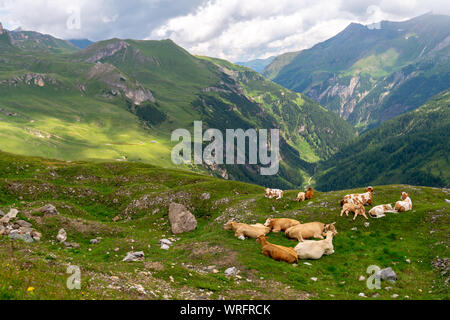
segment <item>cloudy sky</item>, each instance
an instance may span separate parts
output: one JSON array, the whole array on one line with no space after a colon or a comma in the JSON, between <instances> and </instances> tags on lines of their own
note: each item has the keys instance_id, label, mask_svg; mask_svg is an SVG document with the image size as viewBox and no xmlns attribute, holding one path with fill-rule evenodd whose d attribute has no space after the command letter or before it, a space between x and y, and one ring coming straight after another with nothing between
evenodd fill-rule
<instances>
[{"instance_id":1,"label":"cloudy sky","mask_svg":"<svg viewBox=\"0 0 450 320\"><path fill-rule=\"evenodd\" d=\"M6 28L11 30L20 27L25 30L32 30L50 34L60 38L88 38L94 41L102 40L114 37L140 39L171 39L192 53L223 58L233 61L244 61L307 48L336 34L342 30L351 22L367 24L385 20L400 21L430 12L450 15L450 0L180 0L176 1L158 0L0 0L0 20Z\"/></svg>"}]
</instances>

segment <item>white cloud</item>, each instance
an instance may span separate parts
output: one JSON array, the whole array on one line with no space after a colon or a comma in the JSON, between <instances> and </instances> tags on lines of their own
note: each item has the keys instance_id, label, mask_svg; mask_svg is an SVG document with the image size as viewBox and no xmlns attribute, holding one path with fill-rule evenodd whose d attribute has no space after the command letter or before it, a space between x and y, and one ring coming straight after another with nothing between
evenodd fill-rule
<instances>
[{"instance_id":1,"label":"white cloud","mask_svg":"<svg viewBox=\"0 0 450 320\"><path fill-rule=\"evenodd\" d=\"M12 29L19 27L44 33L48 33L60 38L88 38L92 40L101 40L110 38L161 39L169 38L193 53L219 57L234 61L266 57L284 52L304 49L333 36L342 30L351 22L367 24L385 20L404 20L430 11L443 14L450 14L450 1L446 0L257 0L131 0L127 1L115 0L0 0L0 20L6 28ZM73 15L79 10L79 26Z\"/></svg>"},{"instance_id":2,"label":"white cloud","mask_svg":"<svg viewBox=\"0 0 450 320\"><path fill-rule=\"evenodd\" d=\"M438 13L450 13L450 2L430 0L426 2L415 0L374 0L370 1L358 0L323 0L319 1L301 0L248 0L244 1L236 0L212 0L199 7L192 13L170 19L162 25L151 32L147 39L154 39L170 38L191 52L197 54L215 56L235 61L262 58L288 51L294 51L308 48L335 35L352 22L367 24L377 22L381 20L390 20L401 21L431 11Z\"/></svg>"}]
</instances>

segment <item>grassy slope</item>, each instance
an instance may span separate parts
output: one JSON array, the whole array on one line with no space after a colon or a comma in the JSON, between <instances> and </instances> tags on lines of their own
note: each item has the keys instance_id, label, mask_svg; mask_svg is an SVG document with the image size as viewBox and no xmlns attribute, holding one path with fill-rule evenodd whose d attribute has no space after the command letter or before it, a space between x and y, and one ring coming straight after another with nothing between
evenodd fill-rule
<instances>
[{"instance_id":1,"label":"grassy slope","mask_svg":"<svg viewBox=\"0 0 450 320\"><path fill-rule=\"evenodd\" d=\"M386 122L379 127L371 130L359 137L332 157L321 166L322 173L317 179L316 187L322 191L375 184L386 183L407 183L417 185L444 186L450 185L449 148L450 113L450 90L447 91L433 98L420 108Z\"/></svg>"},{"instance_id":2,"label":"grassy slope","mask_svg":"<svg viewBox=\"0 0 450 320\"><path fill-rule=\"evenodd\" d=\"M329 156L354 135L353 130L348 124L310 100L270 82L251 70L221 61L230 70L239 75L236 79L222 71L214 59L194 57L171 41L145 41L125 40L128 47L101 59L106 71L94 71L94 64L85 61L112 45L122 42L118 39L110 39L93 45L72 55L67 55L15 50L1 54L9 62L0 66L0 81L6 81L0 85L0 108L8 112L17 112L18 116L12 117L0 113L2 120L0 138L5 142L2 150L21 154L50 157L65 160L87 160L124 159L147 162L164 166L171 166L170 151L174 143L170 143L170 133L177 128L192 129L194 120L203 120L206 127L223 128L272 128L280 126L285 143L281 145L282 169L276 179L262 181L260 176L255 174L257 168L235 167L228 171L230 178L262 184L271 183L275 186L286 187L300 186L306 182L304 178L313 173L314 162ZM119 93L114 85L124 85L132 89L143 87L151 91L156 101L144 103L137 107ZM38 73L56 80L55 85L47 80L44 88L21 82L16 85L7 81L29 73ZM222 88L228 92L203 91L207 87ZM36 137L36 132L29 129L52 135L47 138ZM156 115L163 115L162 120L152 122ZM302 134L296 131L304 125ZM261 103L267 112L261 112Z\"/></svg>"},{"instance_id":3,"label":"grassy slope","mask_svg":"<svg viewBox=\"0 0 450 320\"><path fill-rule=\"evenodd\" d=\"M448 289L444 284L445 278L429 264L436 256L445 257L448 253L448 217L449 205L443 200L449 197L447 190L400 185L375 186L375 204L397 201L400 191L407 191L413 200L414 210L408 213L390 214L384 219L370 219L370 227L364 227L361 216L353 223L350 218L340 218L338 201L345 193L362 190L349 190L318 194L311 202L295 203L296 191L288 191L282 200L275 201L264 198L262 187L243 183L226 181L182 171L169 170L142 164L118 163L67 163L0 153L0 207L4 211L13 206L21 210L19 217L32 222L34 227L43 233L42 243L27 244L0 236L0 268L5 271L0 279L0 299L126 299L223 298L230 299L251 298L274 299L358 299L360 291L369 296L377 292L380 299L390 299L392 294L399 294L399 299L448 299ZM263 222L270 215L298 218L302 222L318 220L325 222L337 221L338 234L334 240L336 253L305 265L302 260L296 267L269 259L261 254L259 245L252 239L240 241L222 227L224 222L232 217L244 222ZM180 235L169 251L160 250L158 242L162 237L171 237L167 214L171 198L190 207L200 223L194 232ZM359 278L361 274L367 277L366 268L373 264L382 267L393 267L400 279L394 284L382 283L382 290L370 291ZM65 270L68 264L80 266L82 273L82 290L69 291L65 286L68 275ZM68 240L81 244L81 250L69 250L54 241L57 232L63 226L68 233ZM60 212L59 216L30 215L29 210L47 203L55 204ZM121 259L132 249L145 252L145 262L124 263ZM269 234L269 241L293 247L296 243L279 234ZM236 265L243 279L228 278L223 275L224 269ZM143 296L130 287L140 283L148 293ZM204 267L215 265L219 273L204 272ZM103 238L98 245L90 245L89 240L99 236ZM211 200L201 200L201 193L211 193ZM116 224L111 221L116 214L122 218ZM318 282L312 282L311 277L318 277ZM28 287L34 287L35 291L27 292Z\"/></svg>"}]
</instances>

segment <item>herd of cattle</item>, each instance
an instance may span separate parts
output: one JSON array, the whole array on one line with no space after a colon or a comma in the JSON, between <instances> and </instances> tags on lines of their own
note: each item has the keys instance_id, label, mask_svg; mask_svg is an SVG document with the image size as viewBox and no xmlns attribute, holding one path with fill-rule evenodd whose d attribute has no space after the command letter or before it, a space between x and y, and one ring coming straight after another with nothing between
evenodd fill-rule
<instances>
[{"instance_id":1,"label":"herd of cattle","mask_svg":"<svg viewBox=\"0 0 450 320\"><path fill-rule=\"evenodd\" d=\"M331 224L326 224L319 222L302 223L296 220L288 218L268 218L264 224L259 223L250 225L233 221L228 221L224 227L227 230L233 230L239 239L243 240L247 237L257 239L261 246L263 254L278 261L284 261L290 263L294 263L301 259L319 259L324 255L329 255L334 253L333 238L338 233L335 227L335 222ZM373 187L368 187L365 193L345 195L341 202L342 209L340 215L354 213L353 221L360 215L368 219L364 205L372 205L373 201L372 195L373 191ZM392 204L384 204L373 207L369 212L369 215L374 218L379 218L384 217L386 212L403 212L412 210L412 201L406 192L402 192L401 197L401 201L397 201L393 209ZM267 241L266 235L270 232L280 232L284 231L287 238L298 240L298 244L293 248L273 244ZM283 191L279 189L274 189L266 188L266 197L272 199L272 198L279 199L283 198ZM301 202L314 198L314 191L310 188L305 192L298 192L297 201ZM306 239L322 239L320 240L304 240Z\"/></svg>"}]
</instances>

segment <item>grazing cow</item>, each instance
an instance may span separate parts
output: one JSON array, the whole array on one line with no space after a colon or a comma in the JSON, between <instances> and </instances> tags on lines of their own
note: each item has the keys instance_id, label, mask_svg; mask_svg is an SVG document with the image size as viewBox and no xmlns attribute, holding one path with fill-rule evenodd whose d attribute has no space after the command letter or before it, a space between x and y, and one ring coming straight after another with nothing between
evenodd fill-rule
<instances>
[{"instance_id":1,"label":"grazing cow","mask_svg":"<svg viewBox=\"0 0 450 320\"><path fill-rule=\"evenodd\" d=\"M256 238L257 238L261 235L265 235L270 232L270 228L267 227L261 224L256 224L250 225L242 223L235 222L230 220L225 224L224 229L227 230L231 230L235 231L235 236L239 238L241 240L245 240L245 237Z\"/></svg>"},{"instance_id":2,"label":"grazing cow","mask_svg":"<svg viewBox=\"0 0 450 320\"><path fill-rule=\"evenodd\" d=\"M296 201L300 202L305 201L306 197L306 193L304 192L299 192L297 197Z\"/></svg>"},{"instance_id":3,"label":"grazing cow","mask_svg":"<svg viewBox=\"0 0 450 320\"><path fill-rule=\"evenodd\" d=\"M265 255L275 260L280 261L284 261L288 263L294 263L298 262L298 258L297 253L294 248L286 247L269 243L264 235L262 235L257 238L257 241L261 244L262 252Z\"/></svg>"},{"instance_id":4,"label":"grazing cow","mask_svg":"<svg viewBox=\"0 0 450 320\"><path fill-rule=\"evenodd\" d=\"M345 203L342 208L340 215L341 217L345 213L347 217L349 213L355 213L353 220L355 220L358 215L361 215L368 219L365 212L365 207L359 202L355 204L351 203Z\"/></svg>"},{"instance_id":5,"label":"grazing cow","mask_svg":"<svg viewBox=\"0 0 450 320\"><path fill-rule=\"evenodd\" d=\"M396 212L394 211L391 204L382 204L384 205L379 205L374 207L369 211L369 215L372 217L377 218L381 218L385 216L385 213L390 212Z\"/></svg>"},{"instance_id":6,"label":"grazing cow","mask_svg":"<svg viewBox=\"0 0 450 320\"><path fill-rule=\"evenodd\" d=\"M334 253L334 249L332 241L333 239L333 232L329 230L326 234L326 239L322 240L307 240L298 243L294 249L297 254L299 259L320 259L324 255L330 255Z\"/></svg>"},{"instance_id":7,"label":"grazing cow","mask_svg":"<svg viewBox=\"0 0 450 320\"><path fill-rule=\"evenodd\" d=\"M326 232L331 231L333 232L333 236L338 233L334 225L335 223L330 224L326 224L319 222L312 222L310 223L300 224L287 229L284 234L289 238L296 239L300 241L311 238L324 239Z\"/></svg>"},{"instance_id":8,"label":"grazing cow","mask_svg":"<svg viewBox=\"0 0 450 320\"><path fill-rule=\"evenodd\" d=\"M270 228L272 232L277 232L284 231L293 226L300 224L300 222L296 220L287 218L280 218L278 219L268 218L265 223L264 226L268 227Z\"/></svg>"},{"instance_id":9,"label":"grazing cow","mask_svg":"<svg viewBox=\"0 0 450 320\"><path fill-rule=\"evenodd\" d=\"M395 207L394 209L398 212L403 212L407 211L412 210L412 203L411 199L407 193L406 192L402 192L401 197L402 201L398 201L395 203Z\"/></svg>"},{"instance_id":10,"label":"grazing cow","mask_svg":"<svg viewBox=\"0 0 450 320\"><path fill-rule=\"evenodd\" d=\"M314 192L312 188L308 188L307 192L306 190L305 198L308 200L312 199L314 196Z\"/></svg>"},{"instance_id":11,"label":"grazing cow","mask_svg":"<svg viewBox=\"0 0 450 320\"><path fill-rule=\"evenodd\" d=\"M283 194L283 191L279 189L276 189L266 188L265 191L266 192L265 197L269 197L267 198L271 199L275 197L276 197L277 200L282 198Z\"/></svg>"},{"instance_id":12,"label":"grazing cow","mask_svg":"<svg viewBox=\"0 0 450 320\"><path fill-rule=\"evenodd\" d=\"M345 195L343 199L341 201L341 206L342 206L346 203L351 203L355 204L358 202L362 203L364 205L372 205L372 197L373 189L372 187L368 187L366 193L360 194L355 194Z\"/></svg>"}]
</instances>

